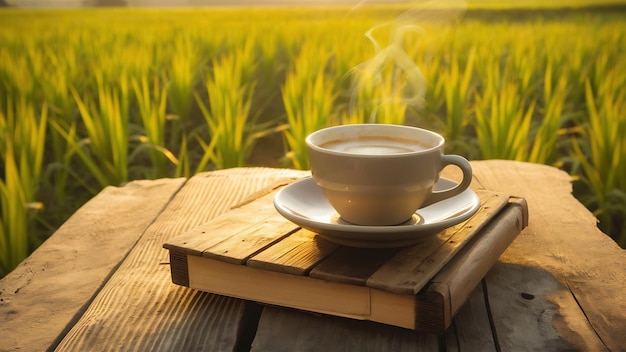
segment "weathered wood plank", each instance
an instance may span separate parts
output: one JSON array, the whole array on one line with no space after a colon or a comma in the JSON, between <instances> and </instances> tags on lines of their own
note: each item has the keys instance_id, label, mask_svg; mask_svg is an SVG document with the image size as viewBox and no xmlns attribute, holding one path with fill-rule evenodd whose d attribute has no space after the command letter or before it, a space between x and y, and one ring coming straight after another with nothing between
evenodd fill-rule
<instances>
[{"instance_id":1,"label":"weathered wood plank","mask_svg":"<svg viewBox=\"0 0 626 352\"><path fill-rule=\"evenodd\" d=\"M574 327L582 322L575 319L587 319L582 323L589 324L604 346L611 351L626 351L626 338L624 334L624 327L626 327L625 306L626 278L618 276L610 277L614 268L618 268L622 265L623 273L626 273L626 265L612 262L610 253L596 259L607 258L606 268L610 268L600 277L593 275L593 271L587 271L579 273L575 276L576 281L566 278L566 285L572 295L573 300L567 301L567 307L580 308L582 312L573 312L569 314L561 314L566 318L555 323L555 327L560 335L567 336L568 340L574 341L575 346L579 344L580 335ZM594 346L593 334L589 341L585 340L579 345L584 346L589 345ZM585 277L588 273L592 275ZM566 305L561 300L561 304Z\"/></svg>"},{"instance_id":2,"label":"weathered wood plank","mask_svg":"<svg viewBox=\"0 0 626 352\"><path fill-rule=\"evenodd\" d=\"M449 329L445 334L455 334L452 338L448 337L445 341L454 346L447 346L446 350L473 351L481 351L483 352L496 351L496 346L489 319L487 310L485 293L482 289L483 285L479 284L469 297L466 303L459 310L453 320L453 329Z\"/></svg>"},{"instance_id":3,"label":"weathered wood plank","mask_svg":"<svg viewBox=\"0 0 626 352\"><path fill-rule=\"evenodd\" d=\"M210 258L218 259L225 262L236 264L242 264L250 257L293 233L299 229L299 227L275 212L276 215L256 224L252 227L241 232L233 233L229 237L210 247L203 251L202 256ZM206 234L211 236L211 232Z\"/></svg>"},{"instance_id":4,"label":"weathered wood plank","mask_svg":"<svg viewBox=\"0 0 626 352\"><path fill-rule=\"evenodd\" d=\"M203 255L204 251L230 238L233 234L233 228L241 229L239 231L253 230L256 224L276 217L276 212L271 203L272 195L265 195L260 199L266 199L262 206L257 207L256 211L251 211L246 207L238 208L230 211L218 217L213 221L207 222L186 231L179 236L167 242L165 248L183 252L194 255Z\"/></svg>"},{"instance_id":5,"label":"weathered wood plank","mask_svg":"<svg viewBox=\"0 0 626 352\"><path fill-rule=\"evenodd\" d=\"M313 267L340 247L339 246L320 237L310 231L305 229L301 229L268 249L254 256L247 261L247 265L252 267L298 275L307 275Z\"/></svg>"},{"instance_id":6,"label":"weathered wood plank","mask_svg":"<svg viewBox=\"0 0 626 352\"><path fill-rule=\"evenodd\" d=\"M607 350L589 324L568 289L559 282L551 273L539 268L507 263L498 263L485 278L488 297L497 338L502 350L513 350L518 346L525 346L526 350L543 351L581 350L588 351L602 351Z\"/></svg>"},{"instance_id":7,"label":"weathered wood plank","mask_svg":"<svg viewBox=\"0 0 626 352\"><path fill-rule=\"evenodd\" d=\"M409 330L371 322L303 312L273 307L265 307L262 313L256 336L252 345L251 351L290 351L373 351L439 351L439 341L436 335L424 333L419 333Z\"/></svg>"},{"instance_id":8,"label":"weathered wood plank","mask_svg":"<svg viewBox=\"0 0 626 352\"><path fill-rule=\"evenodd\" d=\"M231 207L230 211L211 221L191 229L164 244L164 248L175 251L195 255L202 255L212 258L219 258L223 261L240 264L253 254L290 233L298 229L298 227L278 214L272 204L275 191L281 187L294 181L297 177L281 178L248 196ZM284 228L284 234L270 231L273 227Z\"/></svg>"},{"instance_id":9,"label":"weathered wood plank","mask_svg":"<svg viewBox=\"0 0 626 352\"><path fill-rule=\"evenodd\" d=\"M272 204L272 200L277 189L309 173L302 172L292 172L290 177L279 176L267 186L255 191L236 203L230 206L229 211L216 218L197 226L170 240L165 244L165 248L194 255L201 255L207 249L219 244L233 236L233 227L240 231L253 230L258 223L273 219L280 222L288 222L277 213ZM262 206L248 206L254 201Z\"/></svg>"},{"instance_id":10,"label":"weathered wood plank","mask_svg":"<svg viewBox=\"0 0 626 352\"><path fill-rule=\"evenodd\" d=\"M232 350L236 344L239 325L245 306L244 301L200 292L172 284L170 280L169 266L164 264L167 260L167 252L161 245L168 239L206 222L227 210L246 196L255 192L283 177L296 176L301 173L286 170L252 169L236 169L201 174L190 179L158 218L144 233L135 247L83 315L58 346L58 350L122 350L126 351L141 350L159 351L184 350Z\"/></svg>"},{"instance_id":11,"label":"weathered wood plank","mask_svg":"<svg viewBox=\"0 0 626 352\"><path fill-rule=\"evenodd\" d=\"M388 248L374 249L360 248L342 247L311 270L310 276L319 279L355 285L365 286L367 279L399 251L397 248Z\"/></svg>"},{"instance_id":12,"label":"weathered wood plank","mask_svg":"<svg viewBox=\"0 0 626 352\"><path fill-rule=\"evenodd\" d=\"M528 271L528 276L523 276L531 282L535 280L534 276L550 279L543 283L552 286L554 296L570 290L579 307L572 310L572 300L553 300L547 315L536 313L535 318L544 322L534 336L552 336L557 333L564 344L574 346L578 349L591 350L605 346L611 350L626 350L626 341L622 331L626 324L626 301L623 296L626 291L626 252L596 227L597 219L572 196L570 179L567 174L554 168L542 165L497 160L472 162L477 182L473 186L517 195L528 200L530 222L528 228L522 232L502 256L501 261L510 264L498 270L508 270L510 273L500 275L498 282L488 286L490 294L497 292L497 287L517 287L516 297L508 297L510 304L525 305L530 312L535 301L544 301L552 299L533 292L535 287L524 288L519 286L521 279L512 274L524 269ZM527 339L523 328L505 333L498 331L502 346L518 346ZM588 319L592 332L585 328L577 332L570 327L580 323L577 319ZM523 292L532 294L539 298L529 302L518 295ZM514 323L516 327L522 326L510 316L503 323ZM556 323L564 316L568 317L569 324ZM506 302L507 297L489 299L495 302L502 298ZM601 345L594 337L595 333L601 339ZM575 313L575 309L583 310ZM553 321L545 321L549 317Z\"/></svg>"},{"instance_id":13,"label":"weathered wood plank","mask_svg":"<svg viewBox=\"0 0 626 352\"><path fill-rule=\"evenodd\" d=\"M88 303L135 244L144 231L163 209L170 199L184 183L185 179L164 179L153 181L134 181L123 187L107 187L78 210L46 241L16 269L0 281L0 351L45 351L59 339L73 323L76 316L80 316Z\"/></svg>"}]
</instances>

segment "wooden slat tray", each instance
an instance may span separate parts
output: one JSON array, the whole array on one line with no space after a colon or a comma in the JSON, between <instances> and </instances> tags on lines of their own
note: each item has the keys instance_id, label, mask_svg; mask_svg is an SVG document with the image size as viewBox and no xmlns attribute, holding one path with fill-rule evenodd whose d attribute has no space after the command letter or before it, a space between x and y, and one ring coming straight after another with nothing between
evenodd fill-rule
<instances>
[{"instance_id":1,"label":"wooden slat tray","mask_svg":"<svg viewBox=\"0 0 626 352\"><path fill-rule=\"evenodd\" d=\"M282 217L273 207L274 191L245 204L164 244L170 253L172 281L177 284L204 291L276 305L364 320L370 320L406 328L438 332L448 327L454 315L499 256L528 223L527 206L523 199L488 191L477 191L482 204L477 213L468 220L408 247L388 249L361 249L340 246L325 240L310 231L301 228Z\"/></svg>"}]
</instances>

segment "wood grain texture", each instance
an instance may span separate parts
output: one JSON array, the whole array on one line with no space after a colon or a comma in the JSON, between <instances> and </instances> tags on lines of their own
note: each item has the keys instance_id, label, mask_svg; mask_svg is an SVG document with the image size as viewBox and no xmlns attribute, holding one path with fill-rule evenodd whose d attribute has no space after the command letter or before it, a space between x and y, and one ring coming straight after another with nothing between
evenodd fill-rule
<instances>
[{"instance_id":1,"label":"wood grain texture","mask_svg":"<svg viewBox=\"0 0 626 352\"><path fill-rule=\"evenodd\" d=\"M291 222L281 217L276 217L267 219L244 231L236 233L204 251L202 255L209 258L215 258L226 262L240 265L244 263L251 257L300 229Z\"/></svg>"},{"instance_id":2,"label":"wood grain texture","mask_svg":"<svg viewBox=\"0 0 626 352\"><path fill-rule=\"evenodd\" d=\"M271 234L279 234L283 237L298 229L296 225L279 215L274 208L272 201L276 190L293 181L304 173L299 172L290 178L281 177L268 185L254 192L232 206L229 211L214 219L188 230L164 243L164 248L194 255L203 255L210 258L217 258L230 263L240 264L255 253L273 243L281 239L281 237L267 237ZM283 231L269 231L275 228L285 229Z\"/></svg>"},{"instance_id":3,"label":"wood grain texture","mask_svg":"<svg viewBox=\"0 0 626 352\"><path fill-rule=\"evenodd\" d=\"M501 350L512 350L523 345L527 350L538 351L559 351L570 350L593 351L603 351L607 349L598 338L567 288L560 283L552 274L539 268L505 263L498 263L485 279L489 303L497 337ZM563 319L569 319L568 324L558 324ZM560 332L555 329L561 327Z\"/></svg>"},{"instance_id":4,"label":"wood grain texture","mask_svg":"<svg viewBox=\"0 0 626 352\"><path fill-rule=\"evenodd\" d=\"M439 341L436 335L415 332L410 330L369 322L360 321L320 314L306 313L292 310L273 307L266 307L262 314L256 336L250 351L272 351L277 352L286 351L369 351L373 352L402 351L439 351Z\"/></svg>"},{"instance_id":5,"label":"wood grain texture","mask_svg":"<svg viewBox=\"0 0 626 352\"><path fill-rule=\"evenodd\" d=\"M365 248L342 247L323 261L310 272L310 276L314 278L353 285L366 286L367 281L377 270L398 253L399 249L395 248L369 249Z\"/></svg>"},{"instance_id":6,"label":"wood grain texture","mask_svg":"<svg viewBox=\"0 0 626 352\"><path fill-rule=\"evenodd\" d=\"M18 267L0 281L0 351L45 351L64 335L68 326L72 326L76 316L80 316L93 297L108 279L111 274L133 247L144 231L159 214L172 197L184 183L184 179L164 179L153 181L134 181L123 187L107 187L78 210L46 241Z\"/></svg>"},{"instance_id":7,"label":"wood grain texture","mask_svg":"<svg viewBox=\"0 0 626 352\"><path fill-rule=\"evenodd\" d=\"M626 252L596 227L597 220L585 207L572 196L570 178L566 173L548 166L517 162L492 160L472 163L476 175L473 187L515 194L526 199L529 207L529 226L517 238L502 256L501 260L512 273L525 268L531 274L525 277L530 282L534 281L533 275L549 278L567 289L552 287L557 295L569 292L581 310L578 314L571 310L571 300L555 300L550 324L546 323L546 327L553 325L555 330L542 332L546 334L556 332L564 343L585 350L586 346L599 347L587 329L580 326L574 329L566 324L555 324L562 316L584 318L605 347L615 351L626 350L626 339L623 332L626 325L626 301L624 294L626 290ZM527 338L522 328L505 332L498 331L502 345L518 346ZM497 287L518 287L518 295L521 291L519 278L513 277L489 286L489 292L495 292ZM518 301L518 296L509 298L509 302ZM535 319L545 319L545 315L536 315ZM495 297L489 301L498 302ZM581 337L585 342L581 344Z\"/></svg>"},{"instance_id":8,"label":"wood grain texture","mask_svg":"<svg viewBox=\"0 0 626 352\"><path fill-rule=\"evenodd\" d=\"M255 224L260 223L266 220L278 218L276 212L271 204L272 195L266 195L260 199L266 200L263 205L251 212L246 206L232 210L198 226L189 228L187 231L182 232L181 236L177 236L165 243L164 248L183 251L186 253L201 256L208 249L231 237L235 228L239 231L253 230Z\"/></svg>"},{"instance_id":9,"label":"wood grain texture","mask_svg":"<svg viewBox=\"0 0 626 352\"><path fill-rule=\"evenodd\" d=\"M480 283L472 292L466 303L459 309L453 320L452 327L446 331L446 335L454 335L448 336L446 350L451 351L480 351L485 352L496 351L496 344L489 320L485 295Z\"/></svg>"},{"instance_id":10,"label":"wood grain texture","mask_svg":"<svg viewBox=\"0 0 626 352\"><path fill-rule=\"evenodd\" d=\"M297 275L308 275L311 269L317 265L322 260L337 250L339 246L320 237L308 230L301 229L268 249L256 255L247 261L247 265L252 267L280 272Z\"/></svg>"},{"instance_id":11,"label":"wood grain texture","mask_svg":"<svg viewBox=\"0 0 626 352\"><path fill-rule=\"evenodd\" d=\"M239 323L244 312L245 305L243 301L191 290L171 284L167 252L161 247L165 241L205 222L228 210L246 196L255 192L283 177L297 177L303 173L286 170L254 169L234 169L201 174L191 178L171 201L163 212L141 237L138 243L91 304L85 313L58 346L58 350L170 351L175 350L232 350L236 343Z\"/></svg>"}]
</instances>

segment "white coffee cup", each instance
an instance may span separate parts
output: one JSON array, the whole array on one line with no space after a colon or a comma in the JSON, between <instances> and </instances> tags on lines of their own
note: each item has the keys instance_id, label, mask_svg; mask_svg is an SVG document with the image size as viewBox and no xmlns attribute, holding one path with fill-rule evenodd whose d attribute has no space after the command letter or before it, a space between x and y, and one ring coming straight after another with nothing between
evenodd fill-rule
<instances>
[{"instance_id":1,"label":"white coffee cup","mask_svg":"<svg viewBox=\"0 0 626 352\"><path fill-rule=\"evenodd\" d=\"M379 124L357 124L335 126L316 131L306 138L312 175L313 179L323 191L326 198L344 220L354 224L376 226L401 224L411 219L414 213L421 207L458 195L469 187L472 177L472 169L470 163L463 157L456 155L444 155L444 138L435 132L410 126ZM456 165L461 169L463 176L462 181L451 189L440 191L433 190L443 168L448 165Z\"/></svg>"}]
</instances>

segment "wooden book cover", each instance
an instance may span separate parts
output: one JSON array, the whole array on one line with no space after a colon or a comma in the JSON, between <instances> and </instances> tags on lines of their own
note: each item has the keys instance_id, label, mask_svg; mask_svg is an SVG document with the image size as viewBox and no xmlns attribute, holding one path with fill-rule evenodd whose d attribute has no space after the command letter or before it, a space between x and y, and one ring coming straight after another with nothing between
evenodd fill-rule
<instances>
[{"instance_id":1,"label":"wooden book cover","mask_svg":"<svg viewBox=\"0 0 626 352\"><path fill-rule=\"evenodd\" d=\"M438 332L447 328L453 316L504 250L527 224L527 208L524 200L493 192L477 191L481 203L479 211L466 221L408 247L385 249L365 249L340 246L299 227L278 214L271 203L275 192L271 192L230 211L164 244L170 255L172 281L177 284L204 291L275 305L364 320L369 320L406 328Z\"/></svg>"}]
</instances>

